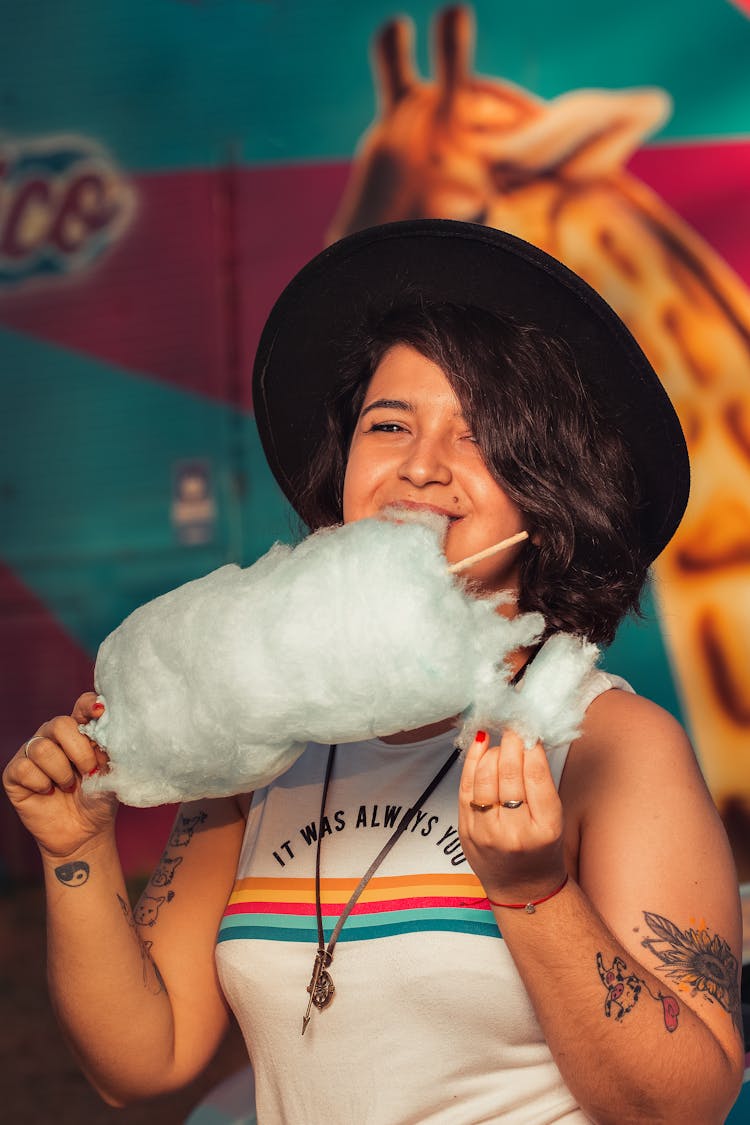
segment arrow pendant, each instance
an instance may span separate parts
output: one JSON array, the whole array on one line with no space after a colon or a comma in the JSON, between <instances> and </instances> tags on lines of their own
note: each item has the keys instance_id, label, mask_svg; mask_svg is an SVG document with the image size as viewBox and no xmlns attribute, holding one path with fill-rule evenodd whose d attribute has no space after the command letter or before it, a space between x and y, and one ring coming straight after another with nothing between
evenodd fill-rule
<instances>
[{"instance_id":1,"label":"arrow pendant","mask_svg":"<svg viewBox=\"0 0 750 1125\"><path fill-rule=\"evenodd\" d=\"M332 956L327 950L319 948L316 953L310 984L306 987L310 997L305 1014L303 1018L302 1035L304 1035L310 1020L312 1005L321 1011L329 1005L333 998L335 991L335 987L331 975L327 970L332 960Z\"/></svg>"}]
</instances>

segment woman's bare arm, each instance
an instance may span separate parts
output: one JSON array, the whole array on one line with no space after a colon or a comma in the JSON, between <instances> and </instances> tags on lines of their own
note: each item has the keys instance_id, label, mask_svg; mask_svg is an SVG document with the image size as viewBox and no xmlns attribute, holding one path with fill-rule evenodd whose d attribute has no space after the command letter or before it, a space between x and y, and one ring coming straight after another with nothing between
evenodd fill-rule
<instances>
[{"instance_id":1,"label":"woman's bare arm","mask_svg":"<svg viewBox=\"0 0 750 1125\"><path fill-rule=\"evenodd\" d=\"M566 833L557 834L563 818L542 752L494 756L495 783L506 789L524 787L526 823L512 810L473 814L467 811L469 776L461 799L464 847L490 898L500 902L526 901L554 888L567 868L571 878L566 888L533 912L496 907L498 923L533 1003L556 1062L583 1109L598 1125L695 1120L707 1125L722 1123L742 1081L743 1055L739 1026L738 961L740 930L736 876L726 839L683 731L669 715L645 700L612 690L590 706L583 737L571 751L561 787Z\"/></svg>"},{"instance_id":2,"label":"woman's bare arm","mask_svg":"<svg viewBox=\"0 0 750 1125\"><path fill-rule=\"evenodd\" d=\"M47 895L48 967L51 996L65 1033L89 1078L105 1099L116 1105L179 1087L195 1076L212 1056L228 1022L214 968L213 948L220 919L233 883L246 819L237 800L230 798L182 806L162 857L135 911L131 909L116 848L114 826L117 803L114 797L84 794L80 780L92 770L106 768L106 756L77 729L95 714L96 696L88 692L78 700L71 716L62 716L45 723L7 765L2 776L6 792L26 827L36 839L42 858Z\"/></svg>"},{"instance_id":3,"label":"woman's bare arm","mask_svg":"<svg viewBox=\"0 0 750 1125\"><path fill-rule=\"evenodd\" d=\"M113 839L105 839L68 857L43 857L48 899L48 972L51 997L60 1022L89 1080L105 1099L116 1106L181 1087L197 1075L213 1056L229 1022L214 967L213 952L219 922L233 883L244 827L236 800L228 798L182 805L162 858L136 907L132 911Z\"/></svg>"}]
</instances>

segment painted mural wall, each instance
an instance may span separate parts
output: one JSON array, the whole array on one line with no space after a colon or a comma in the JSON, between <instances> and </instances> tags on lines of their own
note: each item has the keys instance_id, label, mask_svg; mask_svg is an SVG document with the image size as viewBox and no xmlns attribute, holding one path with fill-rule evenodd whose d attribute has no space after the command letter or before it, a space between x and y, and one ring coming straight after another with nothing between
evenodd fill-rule
<instances>
[{"instance_id":1,"label":"painted mural wall","mask_svg":"<svg viewBox=\"0 0 750 1125\"><path fill-rule=\"evenodd\" d=\"M266 311L289 276L330 239L373 222L431 214L498 225L540 245L587 278L623 316L660 372L684 423L693 462L693 495L681 532L656 568L643 622L624 625L605 663L686 721L732 840L742 881L750 881L750 69L750 4L720 0L634 2L622 7L592 3L515 5L489 0L446 8L430 0L306 3L301 0L71 0L24 6L1 2L5 62L0 73L0 380L4 437L0 457L0 758L8 758L45 717L63 711L88 686L99 641L136 605L229 561L247 564L293 530L293 521L263 461L252 416L249 370ZM131 871L149 866L173 812L123 810L120 836ZM6 873L34 870L33 850L3 809L0 820Z\"/></svg>"}]
</instances>

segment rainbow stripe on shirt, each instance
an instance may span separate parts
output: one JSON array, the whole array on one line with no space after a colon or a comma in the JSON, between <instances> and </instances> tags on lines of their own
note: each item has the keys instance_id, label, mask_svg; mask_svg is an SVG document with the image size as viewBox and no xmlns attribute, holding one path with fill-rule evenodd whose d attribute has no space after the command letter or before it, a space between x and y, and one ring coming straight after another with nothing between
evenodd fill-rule
<instances>
[{"instance_id":1,"label":"rainbow stripe on shirt","mask_svg":"<svg viewBox=\"0 0 750 1125\"><path fill-rule=\"evenodd\" d=\"M450 931L499 938L501 934L480 883L474 874L450 874L373 877L361 895L341 933L339 941L360 941L422 931ZM244 939L317 943L315 877L249 877L237 880L222 920L217 941ZM324 932L327 940L358 882L357 878L329 878L321 880L321 900Z\"/></svg>"}]
</instances>

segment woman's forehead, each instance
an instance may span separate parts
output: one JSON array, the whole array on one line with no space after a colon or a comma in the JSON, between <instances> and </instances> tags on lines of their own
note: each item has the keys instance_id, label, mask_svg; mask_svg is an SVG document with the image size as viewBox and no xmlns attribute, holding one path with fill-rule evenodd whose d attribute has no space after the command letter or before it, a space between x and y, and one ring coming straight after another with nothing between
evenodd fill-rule
<instances>
[{"instance_id":1,"label":"woman's forehead","mask_svg":"<svg viewBox=\"0 0 750 1125\"><path fill-rule=\"evenodd\" d=\"M431 394L459 402L449 380L439 365L408 344L399 343L394 345L385 352L371 378L365 396L365 405L377 398L384 397L412 402L422 395Z\"/></svg>"}]
</instances>

